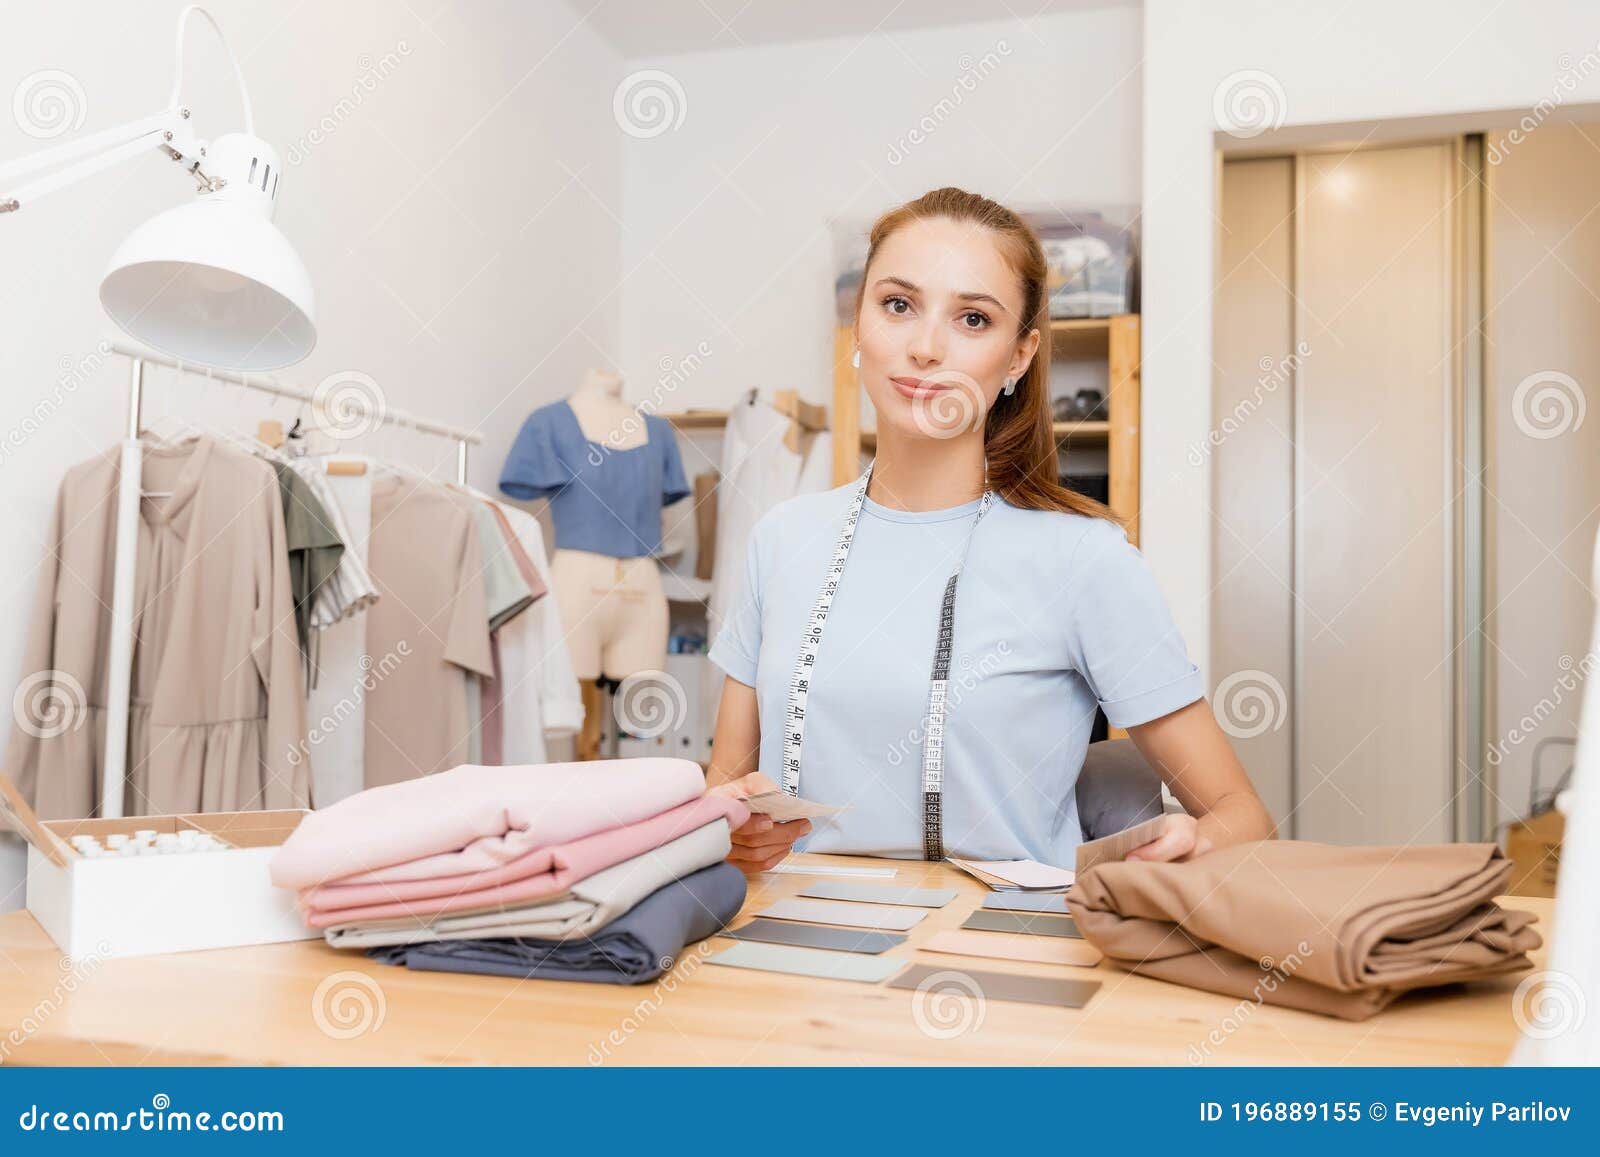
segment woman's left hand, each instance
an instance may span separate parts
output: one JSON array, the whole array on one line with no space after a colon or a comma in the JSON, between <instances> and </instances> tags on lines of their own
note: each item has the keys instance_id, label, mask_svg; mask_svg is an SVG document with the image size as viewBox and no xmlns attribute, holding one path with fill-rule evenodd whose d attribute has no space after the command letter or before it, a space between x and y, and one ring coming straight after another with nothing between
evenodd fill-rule
<instances>
[{"instance_id":1,"label":"woman's left hand","mask_svg":"<svg viewBox=\"0 0 1600 1157\"><path fill-rule=\"evenodd\" d=\"M1163 817L1163 830L1157 838L1129 852L1125 859L1137 861L1183 861L1205 854L1214 848L1211 839L1199 831L1198 822L1194 817L1182 814L1169 814Z\"/></svg>"}]
</instances>

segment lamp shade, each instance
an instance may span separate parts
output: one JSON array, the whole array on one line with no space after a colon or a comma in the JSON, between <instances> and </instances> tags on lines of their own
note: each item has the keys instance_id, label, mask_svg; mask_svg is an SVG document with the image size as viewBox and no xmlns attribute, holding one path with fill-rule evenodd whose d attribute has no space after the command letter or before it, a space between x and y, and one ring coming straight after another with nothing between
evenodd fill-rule
<instances>
[{"instance_id":1,"label":"lamp shade","mask_svg":"<svg viewBox=\"0 0 1600 1157\"><path fill-rule=\"evenodd\" d=\"M314 295L306 266L271 219L277 189L275 155L257 138L235 133L215 143L212 158L224 172L239 170L220 190L158 214L132 232L114 254L99 290L105 312L128 334L155 349L194 364L246 371L269 371L297 363L313 349L316 337Z\"/></svg>"}]
</instances>

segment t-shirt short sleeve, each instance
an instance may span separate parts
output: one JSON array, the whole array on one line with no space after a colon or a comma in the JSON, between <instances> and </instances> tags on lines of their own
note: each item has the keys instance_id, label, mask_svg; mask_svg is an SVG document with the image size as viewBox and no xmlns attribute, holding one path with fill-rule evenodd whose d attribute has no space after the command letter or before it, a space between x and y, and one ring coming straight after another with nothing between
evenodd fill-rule
<instances>
[{"instance_id":1,"label":"t-shirt short sleeve","mask_svg":"<svg viewBox=\"0 0 1600 1157\"><path fill-rule=\"evenodd\" d=\"M548 497L572 481L573 475L558 453L549 407L545 407L530 414L525 420L506 459L500 480L501 491L514 498L528 500Z\"/></svg>"},{"instance_id":2,"label":"t-shirt short sleeve","mask_svg":"<svg viewBox=\"0 0 1600 1157\"><path fill-rule=\"evenodd\" d=\"M690 495L692 491L686 480L676 433L670 423L662 419L657 419L661 424L661 442L663 449L663 484L662 505L669 505Z\"/></svg>"},{"instance_id":3,"label":"t-shirt short sleeve","mask_svg":"<svg viewBox=\"0 0 1600 1157\"><path fill-rule=\"evenodd\" d=\"M762 592L763 588L762 543L759 524L752 534L747 547L745 573L742 588L732 604L729 614L717 632L709 652L709 658L729 676L749 686L755 686L762 635Z\"/></svg>"},{"instance_id":4,"label":"t-shirt short sleeve","mask_svg":"<svg viewBox=\"0 0 1600 1157\"><path fill-rule=\"evenodd\" d=\"M1204 697L1204 684L1198 668L1189 660L1184 642L1144 558L1115 523L1096 518L1076 547L1067 580L1073 587L1069 645L1075 666L1090 686L1112 727L1127 728L1159 718Z\"/></svg>"}]
</instances>

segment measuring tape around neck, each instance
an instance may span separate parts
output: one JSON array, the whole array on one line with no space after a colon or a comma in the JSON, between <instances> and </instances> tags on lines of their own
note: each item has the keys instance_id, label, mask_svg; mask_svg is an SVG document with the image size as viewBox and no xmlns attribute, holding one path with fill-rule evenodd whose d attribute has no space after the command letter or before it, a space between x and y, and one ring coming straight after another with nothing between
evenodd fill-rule
<instances>
[{"instance_id":1,"label":"measuring tape around neck","mask_svg":"<svg viewBox=\"0 0 1600 1157\"><path fill-rule=\"evenodd\" d=\"M943 860L942 813L943 750L947 684L952 651L957 585L977 526L992 505L994 493L985 489L956 567L946 582L935 643L922 752L923 832L924 856L926 860ZM872 470L869 463L853 493L821 590L808 618L790 685L783 724L783 790L790 795L798 795L806 711L812 677L829 612L837 593L862 510Z\"/></svg>"}]
</instances>

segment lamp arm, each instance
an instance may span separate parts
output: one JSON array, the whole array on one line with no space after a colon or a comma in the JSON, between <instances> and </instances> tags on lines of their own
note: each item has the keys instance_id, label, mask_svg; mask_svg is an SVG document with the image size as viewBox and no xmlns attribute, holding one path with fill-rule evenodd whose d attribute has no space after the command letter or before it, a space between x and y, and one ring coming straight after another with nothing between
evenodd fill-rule
<instances>
[{"instance_id":1,"label":"lamp arm","mask_svg":"<svg viewBox=\"0 0 1600 1157\"><path fill-rule=\"evenodd\" d=\"M216 20L209 11L199 5L191 4L183 9L177 21L175 60L175 72L169 107L179 107L181 100L185 35L188 21L191 16L198 14L212 27L233 70L239 90L243 113L245 134L254 135L252 107L241 68Z\"/></svg>"},{"instance_id":2,"label":"lamp arm","mask_svg":"<svg viewBox=\"0 0 1600 1157\"><path fill-rule=\"evenodd\" d=\"M220 187L199 169L205 154L204 142L197 139L189 125L190 110L181 103L185 36L190 18L198 14L214 29L238 83L246 134L254 135L253 112L242 71L214 17L205 8L192 4L184 8L177 20L174 82L168 107L159 113L50 148L0 166L0 213L13 212L49 193L159 146L193 173L203 189ZM39 173L46 174L26 184L12 187L18 180Z\"/></svg>"},{"instance_id":3,"label":"lamp arm","mask_svg":"<svg viewBox=\"0 0 1600 1157\"><path fill-rule=\"evenodd\" d=\"M187 110L174 108L37 152L0 166L0 213L14 211L48 193L156 147L166 147L169 154L179 158L198 149L186 126ZM14 182L37 173L47 173L24 185L12 187Z\"/></svg>"}]
</instances>

